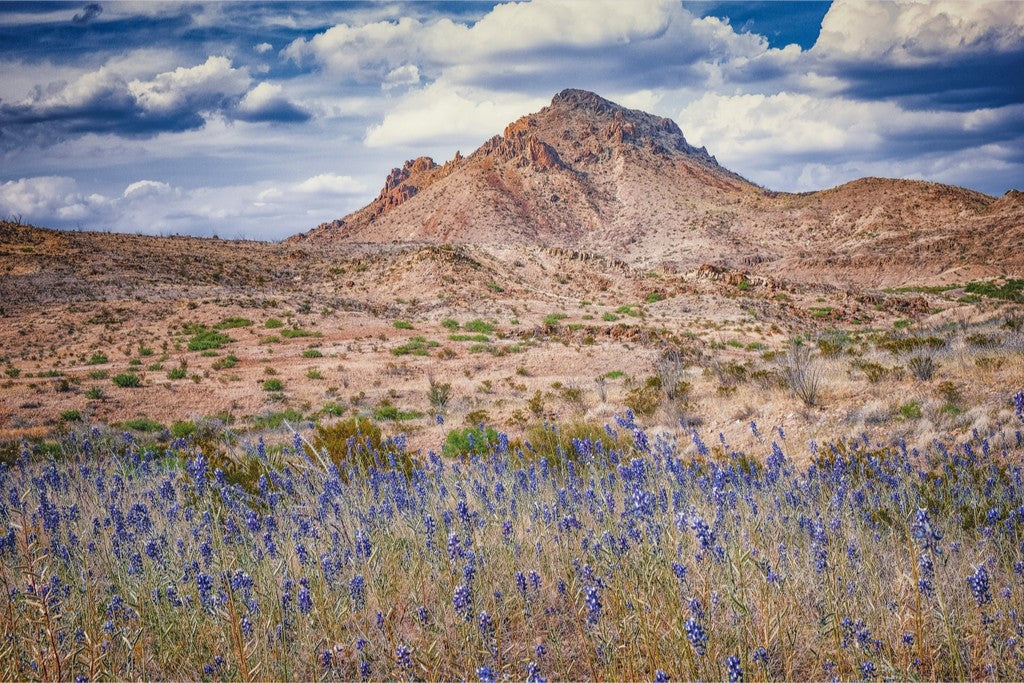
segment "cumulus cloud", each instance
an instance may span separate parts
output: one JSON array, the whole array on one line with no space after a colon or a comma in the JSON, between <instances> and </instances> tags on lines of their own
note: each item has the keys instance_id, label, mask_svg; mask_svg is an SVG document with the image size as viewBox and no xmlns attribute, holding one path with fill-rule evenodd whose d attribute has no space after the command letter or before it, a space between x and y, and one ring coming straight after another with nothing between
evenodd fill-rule
<instances>
[{"instance_id":1,"label":"cumulus cloud","mask_svg":"<svg viewBox=\"0 0 1024 683\"><path fill-rule=\"evenodd\" d=\"M435 82L424 88L411 92L386 114L380 124L369 127L364 142L370 147L412 146L422 144L440 145L447 144L479 144L500 131L511 121L547 104L547 99L520 96L512 93L488 92L454 86L444 82Z\"/></svg>"},{"instance_id":2,"label":"cumulus cloud","mask_svg":"<svg viewBox=\"0 0 1024 683\"><path fill-rule=\"evenodd\" d=\"M37 87L26 97L16 102L0 104L0 132L16 132L54 141L64 134L111 133L123 136L151 135L164 131L182 131L202 127L213 114L249 121L302 122L311 118L309 112L288 100L279 84L261 83L252 88L253 78L246 66L235 67L226 56L209 56L204 62L190 67L183 66L155 73L139 73L140 64L121 58L114 58L95 70L79 74L69 82L55 83L46 88ZM158 52L148 56L150 65L166 62L167 54Z\"/></svg>"},{"instance_id":3,"label":"cumulus cloud","mask_svg":"<svg viewBox=\"0 0 1024 683\"><path fill-rule=\"evenodd\" d=\"M341 212L347 213L359 205L367 186L350 176L326 173L295 181L236 184L183 188L161 181L143 179L129 183L118 197L83 191L75 179L64 176L26 177L0 184L0 216L16 216L27 222L61 228L107 229L154 234L173 232L272 239L306 229Z\"/></svg>"},{"instance_id":4,"label":"cumulus cloud","mask_svg":"<svg viewBox=\"0 0 1024 683\"><path fill-rule=\"evenodd\" d=\"M234 112L235 118L248 121L297 122L306 121L311 117L310 113L287 98L281 85L263 82L245 94Z\"/></svg>"},{"instance_id":5,"label":"cumulus cloud","mask_svg":"<svg viewBox=\"0 0 1024 683\"><path fill-rule=\"evenodd\" d=\"M862 0L835 0L823 20L821 31L813 50L818 53L862 61L882 60L902 65L917 65L936 62L948 62L951 55L1019 52L1024 41L1024 3L1012 1L965 2L961 0L897 0L885 2L866 2Z\"/></svg>"},{"instance_id":6,"label":"cumulus cloud","mask_svg":"<svg viewBox=\"0 0 1024 683\"><path fill-rule=\"evenodd\" d=\"M861 101L840 97L816 97L800 93L783 92L775 94L718 95L709 93L683 108L676 118L692 143L707 145L725 165L748 174L755 180L776 189L820 189L824 169L837 164L825 160L846 159L848 170L858 166L864 176L869 168L886 168L889 175L913 177L924 167L935 167L937 157L973 152L987 141L1024 139L1024 131L1012 124L1024 118L1024 104L969 112L905 109L892 101Z\"/></svg>"}]
</instances>

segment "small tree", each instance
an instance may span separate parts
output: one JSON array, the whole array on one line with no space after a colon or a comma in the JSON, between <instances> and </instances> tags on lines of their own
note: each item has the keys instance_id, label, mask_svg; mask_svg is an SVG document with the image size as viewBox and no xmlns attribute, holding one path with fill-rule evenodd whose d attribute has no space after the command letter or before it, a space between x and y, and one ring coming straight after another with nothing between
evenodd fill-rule
<instances>
[{"instance_id":1,"label":"small tree","mask_svg":"<svg viewBox=\"0 0 1024 683\"><path fill-rule=\"evenodd\" d=\"M444 412L448 405L451 397L451 385L448 383L438 383L432 375L428 375L429 390L428 391L428 400L432 408L438 412Z\"/></svg>"}]
</instances>

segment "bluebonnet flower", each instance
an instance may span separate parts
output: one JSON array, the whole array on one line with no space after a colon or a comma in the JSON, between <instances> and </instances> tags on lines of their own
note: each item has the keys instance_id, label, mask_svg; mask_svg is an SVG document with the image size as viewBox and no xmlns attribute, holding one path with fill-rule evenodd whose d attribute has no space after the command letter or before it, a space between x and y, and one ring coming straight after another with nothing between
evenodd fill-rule
<instances>
[{"instance_id":1,"label":"bluebonnet flower","mask_svg":"<svg viewBox=\"0 0 1024 683\"><path fill-rule=\"evenodd\" d=\"M991 602L992 598L990 590L990 584L988 571L984 564L977 567L974 573L968 576L966 581L971 592L978 606L981 607Z\"/></svg>"},{"instance_id":2,"label":"bluebonnet flower","mask_svg":"<svg viewBox=\"0 0 1024 683\"><path fill-rule=\"evenodd\" d=\"M862 663L860 669L863 680L867 681L874 680L877 675L875 664L869 660Z\"/></svg>"},{"instance_id":3,"label":"bluebonnet flower","mask_svg":"<svg viewBox=\"0 0 1024 683\"><path fill-rule=\"evenodd\" d=\"M602 608L600 589L596 586L588 586L584 588L585 600L588 613L587 619L588 623L592 625L596 624L601 614Z\"/></svg>"},{"instance_id":4,"label":"bluebonnet flower","mask_svg":"<svg viewBox=\"0 0 1024 683\"><path fill-rule=\"evenodd\" d=\"M686 634L692 645L695 651L699 655L704 655L706 651L706 646L708 637L704 629L696 619L690 618L685 623L684 627Z\"/></svg>"},{"instance_id":5,"label":"bluebonnet flower","mask_svg":"<svg viewBox=\"0 0 1024 683\"><path fill-rule=\"evenodd\" d=\"M740 659L737 655L731 655L725 658L725 662L729 683L742 683L744 680L744 676Z\"/></svg>"},{"instance_id":6,"label":"bluebonnet flower","mask_svg":"<svg viewBox=\"0 0 1024 683\"><path fill-rule=\"evenodd\" d=\"M406 644L401 644L396 647L395 654L397 663L403 670L411 670L413 667L413 663L411 657L411 650Z\"/></svg>"},{"instance_id":7,"label":"bluebonnet flower","mask_svg":"<svg viewBox=\"0 0 1024 683\"><path fill-rule=\"evenodd\" d=\"M476 674L480 682L481 683L494 683L496 679L494 670L489 665L483 665L476 670Z\"/></svg>"},{"instance_id":8,"label":"bluebonnet flower","mask_svg":"<svg viewBox=\"0 0 1024 683\"><path fill-rule=\"evenodd\" d=\"M656 669L654 677L654 683L667 683L671 680L668 674L664 671L660 669Z\"/></svg>"},{"instance_id":9,"label":"bluebonnet flower","mask_svg":"<svg viewBox=\"0 0 1024 683\"><path fill-rule=\"evenodd\" d=\"M466 620L472 619L472 599L470 590L468 586L464 584L460 584L454 591L453 596L453 603L456 613L463 615Z\"/></svg>"},{"instance_id":10,"label":"bluebonnet flower","mask_svg":"<svg viewBox=\"0 0 1024 683\"><path fill-rule=\"evenodd\" d=\"M768 663L768 657L767 650L763 647L758 647L752 654L751 658L754 662L759 664L763 667L767 667Z\"/></svg>"},{"instance_id":11,"label":"bluebonnet flower","mask_svg":"<svg viewBox=\"0 0 1024 683\"><path fill-rule=\"evenodd\" d=\"M527 683L546 683L546 679L541 674L539 666L531 660L526 666L527 677L526 678Z\"/></svg>"},{"instance_id":12,"label":"bluebonnet flower","mask_svg":"<svg viewBox=\"0 0 1024 683\"><path fill-rule=\"evenodd\" d=\"M481 611L478 618L478 623L481 634L485 639L489 639L493 634L495 626L492 618L487 611Z\"/></svg>"},{"instance_id":13,"label":"bluebonnet flower","mask_svg":"<svg viewBox=\"0 0 1024 683\"><path fill-rule=\"evenodd\" d=\"M349 588L350 596L357 609L362 609L365 605L365 582L362 575L356 575L351 579Z\"/></svg>"}]
</instances>

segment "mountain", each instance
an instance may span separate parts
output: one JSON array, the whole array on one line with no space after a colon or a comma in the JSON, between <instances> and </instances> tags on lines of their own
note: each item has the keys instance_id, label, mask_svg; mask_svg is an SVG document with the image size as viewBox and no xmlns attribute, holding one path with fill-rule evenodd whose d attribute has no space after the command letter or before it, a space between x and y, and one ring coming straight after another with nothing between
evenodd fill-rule
<instances>
[{"instance_id":1,"label":"mountain","mask_svg":"<svg viewBox=\"0 0 1024 683\"><path fill-rule=\"evenodd\" d=\"M797 279L819 279L824 271L846 281L903 282L909 271L923 279L959 278L1024 272L1024 251L1014 248L1024 236L1024 202L1015 191L1000 200L968 189L918 181L866 178L824 191L796 194L775 192L759 187L720 165L706 149L693 147L673 120L622 107L591 92L570 89L559 92L543 110L520 118L468 156L458 155L441 165L424 156L391 171L377 199L356 212L291 238L296 241L411 242L553 246L614 256L641 267L665 266L688 271L707 263Z\"/></svg>"}]
</instances>

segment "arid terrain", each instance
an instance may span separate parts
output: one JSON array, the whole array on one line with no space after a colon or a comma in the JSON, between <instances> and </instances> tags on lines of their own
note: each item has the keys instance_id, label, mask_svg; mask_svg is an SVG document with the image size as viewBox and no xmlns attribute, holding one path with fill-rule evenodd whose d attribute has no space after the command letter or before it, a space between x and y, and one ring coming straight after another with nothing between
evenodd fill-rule
<instances>
[{"instance_id":1,"label":"arid terrain","mask_svg":"<svg viewBox=\"0 0 1024 683\"><path fill-rule=\"evenodd\" d=\"M0 390L0 439L48 436L80 421L157 433L178 423L215 419L243 432L355 415L377 418L389 433L406 432L412 445L434 445L452 425L490 423L516 430L539 422L603 421L630 406L647 425L674 431L696 425L727 437L745 432L750 420L803 437L882 430L926 443L936 429L964 431L1005 418L1006 398L1024 376L1021 280L1024 275L1022 197L1013 191L999 200L959 188L909 181L867 179L817 193L789 195L762 190L719 166L707 152L690 147L672 121L621 108L590 93L565 90L541 113L522 118L471 155L440 166L422 157L392 172L379 198L357 213L282 243L52 231L7 223L0 225L0 346L5 373ZM814 395L801 398L787 374L794 339L809 350Z\"/></svg>"}]
</instances>

